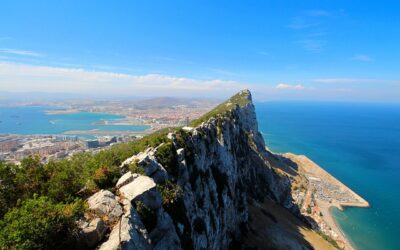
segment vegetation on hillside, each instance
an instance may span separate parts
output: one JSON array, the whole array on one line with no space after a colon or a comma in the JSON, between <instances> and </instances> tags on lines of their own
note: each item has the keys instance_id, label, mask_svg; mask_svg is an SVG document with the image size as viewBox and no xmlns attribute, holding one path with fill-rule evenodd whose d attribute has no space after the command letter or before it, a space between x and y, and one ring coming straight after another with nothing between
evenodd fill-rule
<instances>
[{"instance_id":1,"label":"vegetation on hillside","mask_svg":"<svg viewBox=\"0 0 400 250\"><path fill-rule=\"evenodd\" d=\"M41 163L38 157L29 157L23 160L20 165L0 162L0 249L52 249L56 246L71 245L74 239L75 224L71 223L84 210L82 205L80 210L75 209L76 204L82 204L85 198L101 189L113 189L117 180L120 176L119 169L120 164L127 158L148 148L157 146L168 141L167 134L176 129L163 129L134 142L118 144L94 154L90 153L80 153L73 156L69 159L54 161L45 164Z\"/></svg>"},{"instance_id":2,"label":"vegetation on hillside","mask_svg":"<svg viewBox=\"0 0 400 250\"><path fill-rule=\"evenodd\" d=\"M222 103L201 117L192 121L189 126L195 127L199 125L204 122L208 121L210 118L215 117L218 115L223 114L230 111L237 106L242 107L246 106L250 101L248 97L249 93L249 92L245 91L241 91L226 101Z\"/></svg>"},{"instance_id":3,"label":"vegetation on hillside","mask_svg":"<svg viewBox=\"0 0 400 250\"><path fill-rule=\"evenodd\" d=\"M76 235L75 220L82 214L84 209L83 202L78 199L70 204L57 203L45 196L34 196L24 201L17 207L13 208L5 214L4 218L0 222L0 249L66 249L64 248L75 246L75 242L74 235Z\"/></svg>"}]
</instances>

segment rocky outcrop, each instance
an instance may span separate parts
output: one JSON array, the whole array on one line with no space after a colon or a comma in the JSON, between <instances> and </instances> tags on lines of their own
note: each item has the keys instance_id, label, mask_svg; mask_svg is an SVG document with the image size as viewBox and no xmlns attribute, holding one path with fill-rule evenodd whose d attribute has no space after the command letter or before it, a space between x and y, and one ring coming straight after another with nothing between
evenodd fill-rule
<instances>
[{"instance_id":1,"label":"rocky outcrop","mask_svg":"<svg viewBox=\"0 0 400 250\"><path fill-rule=\"evenodd\" d=\"M124 213L118 223L113 228L107 241L101 245L100 249L227 249L240 246L241 239L248 229L249 215L249 201L254 200L262 201L266 196L287 208L292 208L289 179L277 175L267 161L269 154L265 149L264 141L258 130L255 111L249 91L243 91L212 111L213 115L204 120L200 125L176 131L166 135L166 144L151 148L129 158L120 166L124 174L116 184L119 203L123 206ZM145 175L135 174L128 171L128 164L135 164L142 169ZM173 152L165 154L170 147ZM157 155L162 148L163 154ZM96 211L105 209L92 209Z\"/></svg>"},{"instance_id":2,"label":"rocky outcrop","mask_svg":"<svg viewBox=\"0 0 400 250\"><path fill-rule=\"evenodd\" d=\"M155 153L157 149L152 148L150 147L145 151L133 156L129 158L122 164L121 165L122 172L128 171L127 170L127 166L131 164L135 164L142 169L146 175L150 177L157 183L164 183L168 178L168 174L164 167L160 164L159 164L155 158Z\"/></svg>"},{"instance_id":3,"label":"rocky outcrop","mask_svg":"<svg viewBox=\"0 0 400 250\"><path fill-rule=\"evenodd\" d=\"M87 202L89 206L89 210L97 216L111 223L118 221L123 212L121 207L116 198L114 194L107 190L101 190L90 197Z\"/></svg>"},{"instance_id":4,"label":"rocky outcrop","mask_svg":"<svg viewBox=\"0 0 400 250\"><path fill-rule=\"evenodd\" d=\"M132 206L122 217L118 224L114 226L107 241L100 246L99 250L112 250L127 249L148 250L152 249L149 241L147 236L147 232L136 211Z\"/></svg>"},{"instance_id":5,"label":"rocky outcrop","mask_svg":"<svg viewBox=\"0 0 400 250\"><path fill-rule=\"evenodd\" d=\"M145 176L139 176L135 178L129 183L123 186L119 189L121 196L129 200L130 202L139 201L143 202L147 206L152 209L157 209L161 207L162 199L160 193L156 189L156 185L152 178Z\"/></svg>"},{"instance_id":6,"label":"rocky outcrop","mask_svg":"<svg viewBox=\"0 0 400 250\"><path fill-rule=\"evenodd\" d=\"M95 218L89 222L82 222L80 226L81 230L80 235L81 243L81 247L84 248L92 248L94 247L101 241L104 236L106 232L107 228L103 220L99 218Z\"/></svg>"}]
</instances>

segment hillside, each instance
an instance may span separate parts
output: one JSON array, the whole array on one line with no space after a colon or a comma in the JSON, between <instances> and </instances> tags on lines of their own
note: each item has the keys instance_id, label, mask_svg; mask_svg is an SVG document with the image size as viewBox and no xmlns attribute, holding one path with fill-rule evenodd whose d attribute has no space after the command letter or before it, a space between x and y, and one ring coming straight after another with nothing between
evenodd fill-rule
<instances>
[{"instance_id":1,"label":"hillside","mask_svg":"<svg viewBox=\"0 0 400 250\"><path fill-rule=\"evenodd\" d=\"M286 248L293 249L331 248L328 242L310 229L309 225L298 218L299 212L291 197L291 181L287 176L279 173L269 164L272 154L265 149L264 141L258 129L255 111L250 91L244 90L218 106L207 114L191 123L191 127L164 129L133 143L120 145L96 155L81 155L65 161L40 165L32 159L22 163L22 167L1 164L0 178L2 187L0 200L7 208L1 213L0 247L21 249L48 248L115 249L227 249L251 247L262 249ZM14 185L19 190L14 197L8 193ZM37 221L41 218L58 218L54 221ZM6 170L17 174L6 177ZM33 237L25 227L35 232ZM42 231L31 226L44 227ZM23 184L23 179L32 181ZM28 192L38 194L30 196Z\"/></svg>"}]
</instances>

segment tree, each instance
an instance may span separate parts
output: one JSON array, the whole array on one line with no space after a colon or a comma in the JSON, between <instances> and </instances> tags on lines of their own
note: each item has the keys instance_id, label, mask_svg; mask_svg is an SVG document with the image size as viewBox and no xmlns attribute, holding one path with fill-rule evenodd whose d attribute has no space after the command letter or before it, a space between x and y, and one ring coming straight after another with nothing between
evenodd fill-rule
<instances>
[{"instance_id":1,"label":"tree","mask_svg":"<svg viewBox=\"0 0 400 250\"><path fill-rule=\"evenodd\" d=\"M15 177L15 165L13 164L8 164L1 162L0 163L0 218L2 218L5 213L12 207L16 204L17 198L14 191L15 187L14 179Z\"/></svg>"}]
</instances>

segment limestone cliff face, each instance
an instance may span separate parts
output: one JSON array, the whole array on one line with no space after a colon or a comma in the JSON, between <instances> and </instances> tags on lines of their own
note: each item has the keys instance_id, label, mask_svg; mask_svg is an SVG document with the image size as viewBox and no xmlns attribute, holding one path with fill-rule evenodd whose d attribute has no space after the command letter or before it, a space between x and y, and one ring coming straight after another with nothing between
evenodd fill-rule
<instances>
[{"instance_id":1,"label":"limestone cliff face","mask_svg":"<svg viewBox=\"0 0 400 250\"><path fill-rule=\"evenodd\" d=\"M248 204L254 200L262 200L268 196L286 208L291 208L290 185L289 180L276 174L266 160L271 155L265 149L264 141L258 129L255 111L249 90L238 93L239 103L232 99L218 107L222 112L217 112L195 127L187 127L179 132L173 132L168 135L173 151L173 160L175 168L171 173L170 166L162 166L154 156L159 148L151 148L137 156L133 156L129 161L144 169L146 177L128 172L118 182L117 199L123 208L124 213L117 224L113 228L107 241L102 245L101 249L164 249L228 249L238 245L241 238L248 228L249 216ZM180 199L171 204L161 204L156 184L172 181L180 190ZM136 211L138 201L150 207L155 219L154 226L147 227ZM143 183L147 181L145 186L135 186L135 183ZM155 170L149 172L150 168Z\"/></svg>"},{"instance_id":2,"label":"limestone cliff face","mask_svg":"<svg viewBox=\"0 0 400 250\"><path fill-rule=\"evenodd\" d=\"M185 140L186 147L182 150L178 150L178 155L180 159L178 184L182 187L185 212L184 221L176 221L177 224L186 221L184 230L191 232L185 237L191 237L193 249L227 249L239 239L247 228L248 216L248 202L252 199L261 200L268 195L282 204L287 202L289 187L286 179L279 178L267 163L265 157L268 157L268 153L265 149L263 138L259 132L254 107L251 101L251 96L250 92L244 92L242 97L247 99L248 103L241 107L237 105L228 112L212 118L206 122L190 131L190 135Z\"/></svg>"}]
</instances>

